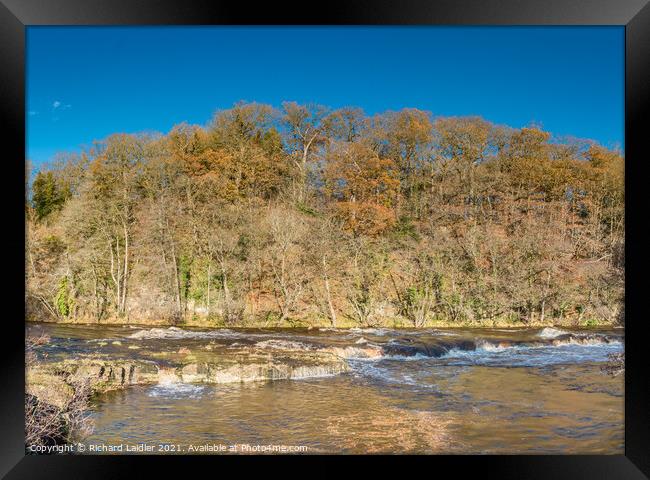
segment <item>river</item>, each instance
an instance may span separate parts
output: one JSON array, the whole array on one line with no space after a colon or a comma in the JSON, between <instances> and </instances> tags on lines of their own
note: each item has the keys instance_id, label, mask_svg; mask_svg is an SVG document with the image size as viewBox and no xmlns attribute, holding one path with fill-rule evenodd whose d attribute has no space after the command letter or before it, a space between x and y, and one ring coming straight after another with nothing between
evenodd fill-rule
<instances>
[{"instance_id":1,"label":"river","mask_svg":"<svg viewBox=\"0 0 650 480\"><path fill-rule=\"evenodd\" d=\"M28 334L47 333L52 339L39 354L44 362L94 354L127 359L135 357L165 363L159 352L207 351L226 359L245 351L263 352L268 356L329 350L345 357L348 368L341 374L306 375L292 379L214 384L176 380L136 386L103 394L93 407L94 433L83 442L89 445L146 444L169 453L213 453L222 447L227 452L303 451L315 453L598 454L623 454L624 445L624 376L612 377L600 371L609 354L623 352L624 333L623 329L596 330L540 329L430 329L416 330L370 329L207 329L73 326L29 323Z\"/></svg>"}]
</instances>

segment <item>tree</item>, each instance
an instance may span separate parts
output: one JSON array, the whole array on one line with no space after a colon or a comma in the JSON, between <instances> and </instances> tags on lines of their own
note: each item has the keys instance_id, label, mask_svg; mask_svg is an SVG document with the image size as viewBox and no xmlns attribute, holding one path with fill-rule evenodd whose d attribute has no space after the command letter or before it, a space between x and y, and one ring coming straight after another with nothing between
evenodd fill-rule
<instances>
[{"instance_id":1,"label":"tree","mask_svg":"<svg viewBox=\"0 0 650 480\"><path fill-rule=\"evenodd\" d=\"M344 240L340 227L333 217L319 218L311 224L306 247L308 258L313 274L313 279L311 283L312 292L316 302L320 307L322 312L328 317L332 327L337 327L337 309L335 305L336 292L334 291L337 274L344 266L339 249Z\"/></svg>"},{"instance_id":2,"label":"tree","mask_svg":"<svg viewBox=\"0 0 650 480\"><path fill-rule=\"evenodd\" d=\"M399 171L400 187L400 193L404 193L409 197L413 197L418 182L417 178L423 164L429 157L429 150L432 139L432 125L429 113L416 109L404 109L397 112L390 112L377 116L374 120L373 140L379 153L383 157L392 159Z\"/></svg>"},{"instance_id":3,"label":"tree","mask_svg":"<svg viewBox=\"0 0 650 480\"><path fill-rule=\"evenodd\" d=\"M382 311L385 303L382 299L382 283L390 267L389 260L385 247L382 243L375 244L362 238L353 238L349 241L347 250L351 260L345 280L347 300L350 306L348 315L359 325L366 327L376 327L382 322Z\"/></svg>"},{"instance_id":4,"label":"tree","mask_svg":"<svg viewBox=\"0 0 650 480\"><path fill-rule=\"evenodd\" d=\"M550 153L548 142L550 138L550 134L535 127L526 127L512 134L508 147L503 151L502 167L508 174L513 186L516 190L518 196L527 196L542 192L546 181L545 173L547 172Z\"/></svg>"},{"instance_id":5,"label":"tree","mask_svg":"<svg viewBox=\"0 0 650 480\"><path fill-rule=\"evenodd\" d=\"M41 221L53 213L61 209L66 200L69 196L69 192L60 186L56 180L52 171L39 171L34 180L32 187L32 203L36 220Z\"/></svg>"},{"instance_id":6,"label":"tree","mask_svg":"<svg viewBox=\"0 0 650 480\"><path fill-rule=\"evenodd\" d=\"M396 275L390 274L391 280L395 289L396 301L400 314L407 318L416 328L423 327L440 302L441 304L443 276L435 259L427 252L415 252L404 270L406 279L404 286L396 279Z\"/></svg>"},{"instance_id":7,"label":"tree","mask_svg":"<svg viewBox=\"0 0 650 480\"><path fill-rule=\"evenodd\" d=\"M94 152L95 156L89 167L90 184L88 192L87 203L95 205L93 220L98 231L106 243L110 260L110 273L115 289L114 301L117 314L124 317L127 313L127 304L132 261L131 254L134 219L134 210L138 197L137 192L139 168L143 163L147 153L147 139L119 133L110 137L103 143L97 144Z\"/></svg>"},{"instance_id":8,"label":"tree","mask_svg":"<svg viewBox=\"0 0 650 480\"><path fill-rule=\"evenodd\" d=\"M363 234L376 235L391 227L396 219L393 209L398 197L399 183L397 168L390 158L382 158L366 144L359 142L349 144L342 143L333 148L328 157L325 169L325 188L329 197L337 201L335 208L338 216L342 218L346 228L356 235Z\"/></svg>"},{"instance_id":9,"label":"tree","mask_svg":"<svg viewBox=\"0 0 650 480\"><path fill-rule=\"evenodd\" d=\"M359 108L349 107L346 107L332 111L323 120L323 126L324 134L328 141L350 142L354 142L365 136L369 127L369 122L363 110Z\"/></svg>"},{"instance_id":10,"label":"tree","mask_svg":"<svg viewBox=\"0 0 650 480\"><path fill-rule=\"evenodd\" d=\"M484 162L489 154L490 144L489 140L492 126L480 117L450 117L448 118L438 118L435 122L434 127L437 138L437 151L436 162L445 167L449 166L458 176L459 183L462 189L462 193L469 201L474 201L475 185L475 174L477 166Z\"/></svg>"},{"instance_id":11,"label":"tree","mask_svg":"<svg viewBox=\"0 0 650 480\"><path fill-rule=\"evenodd\" d=\"M283 122L285 126L287 137L286 141L293 164L297 168L299 181L296 196L299 201L303 201L307 182L308 164L316 147L323 142L323 120L327 112L326 108L318 105L301 105L295 102L284 102L282 106L284 111Z\"/></svg>"},{"instance_id":12,"label":"tree","mask_svg":"<svg viewBox=\"0 0 650 480\"><path fill-rule=\"evenodd\" d=\"M217 112L208 133L207 147L196 157L201 168L198 175L209 184L220 197L232 201L243 198L254 197L268 199L282 191L290 178L287 162L282 153L280 136L274 125L274 119L277 115L274 109L268 105L239 103L231 110Z\"/></svg>"},{"instance_id":13,"label":"tree","mask_svg":"<svg viewBox=\"0 0 650 480\"><path fill-rule=\"evenodd\" d=\"M279 322L290 320L297 308L300 300L304 294L309 280L304 274L305 251L298 245L306 232L304 221L297 215L292 212L273 209L268 213L267 225L269 238L268 243L269 254L268 259L270 267L272 282L272 286L279 314Z\"/></svg>"}]
</instances>

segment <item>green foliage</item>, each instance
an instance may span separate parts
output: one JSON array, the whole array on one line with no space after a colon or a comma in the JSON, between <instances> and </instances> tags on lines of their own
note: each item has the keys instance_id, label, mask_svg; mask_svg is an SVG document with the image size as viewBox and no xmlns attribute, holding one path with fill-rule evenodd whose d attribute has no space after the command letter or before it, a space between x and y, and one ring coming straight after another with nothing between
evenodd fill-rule
<instances>
[{"instance_id":1,"label":"green foliage","mask_svg":"<svg viewBox=\"0 0 650 480\"><path fill-rule=\"evenodd\" d=\"M44 237L42 241L43 248L47 250L52 256L57 256L64 252L66 247L65 243L62 239L55 235L49 235Z\"/></svg>"},{"instance_id":2,"label":"green foliage","mask_svg":"<svg viewBox=\"0 0 650 480\"><path fill-rule=\"evenodd\" d=\"M416 226L413 222L411 217L407 216L400 216L395 224L393 228L398 237L406 237L411 238L416 241L420 241L421 237L417 230Z\"/></svg>"},{"instance_id":3,"label":"green foliage","mask_svg":"<svg viewBox=\"0 0 650 480\"><path fill-rule=\"evenodd\" d=\"M192 275L192 270L193 258L188 255L182 255L179 260L180 279L181 287L181 291L183 298L188 299L190 298L190 294Z\"/></svg>"},{"instance_id":4,"label":"green foliage","mask_svg":"<svg viewBox=\"0 0 650 480\"><path fill-rule=\"evenodd\" d=\"M238 238L237 243L237 247L235 251L235 255L238 260L242 261L246 261L250 253L252 246L252 242L250 237L245 234L241 234Z\"/></svg>"},{"instance_id":5,"label":"green foliage","mask_svg":"<svg viewBox=\"0 0 650 480\"><path fill-rule=\"evenodd\" d=\"M260 141L260 145L267 154L272 155L281 154L283 146L282 143L282 138L278 131L274 127L264 133Z\"/></svg>"},{"instance_id":6,"label":"green foliage","mask_svg":"<svg viewBox=\"0 0 650 480\"><path fill-rule=\"evenodd\" d=\"M63 317L67 317L71 314L73 307L73 300L70 295L69 280L67 276L61 278L55 298L55 306L58 313L60 315Z\"/></svg>"},{"instance_id":7,"label":"green foliage","mask_svg":"<svg viewBox=\"0 0 650 480\"><path fill-rule=\"evenodd\" d=\"M38 172L32 186L32 204L37 222L41 221L54 212L60 210L66 200L69 196L69 192L59 186L52 172L48 171L46 172Z\"/></svg>"},{"instance_id":8,"label":"green foliage","mask_svg":"<svg viewBox=\"0 0 650 480\"><path fill-rule=\"evenodd\" d=\"M306 215L308 215L312 217L317 217L322 215L314 208L302 202L298 202L297 204L296 202L296 209L300 212Z\"/></svg>"},{"instance_id":9,"label":"green foliage","mask_svg":"<svg viewBox=\"0 0 650 480\"><path fill-rule=\"evenodd\" d=\"M404 316L411 321L414 326L419 327L423 326L434 311L441 298L441 292L443 276L435 270L430 258L426 258L418 262L418 269L412 279L413 284L405 288L398 297L398 305L400 314Z\"/></svg>"}]
</instances>

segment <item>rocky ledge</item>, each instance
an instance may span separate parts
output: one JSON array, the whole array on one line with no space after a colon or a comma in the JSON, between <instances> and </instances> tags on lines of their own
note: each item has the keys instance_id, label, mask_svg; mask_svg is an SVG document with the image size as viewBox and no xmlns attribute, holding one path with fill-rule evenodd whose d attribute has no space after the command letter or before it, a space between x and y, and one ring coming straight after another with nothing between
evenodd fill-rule
<instances>
[{"instance_id":1,"label":"rocky ledge","mask_svg":"<svg viewBox=\"0 0 650 480\"><path fill-rule=\"evenodd\" d=\"M33 364L27 370L27 393L51 405L63 405L73 395L75 386L86 382L94 394L139 385L174 383L194 383L217 384L311 378L335 375L348 371L348 366L344 358L331 351L295 351L287 350L273 351L251 350L228 354L207 351L203 349L194 351L187 350L149 353L141 358L117 359L107 355L88 355L56 362Z\"/></svg>"}]
</instances>

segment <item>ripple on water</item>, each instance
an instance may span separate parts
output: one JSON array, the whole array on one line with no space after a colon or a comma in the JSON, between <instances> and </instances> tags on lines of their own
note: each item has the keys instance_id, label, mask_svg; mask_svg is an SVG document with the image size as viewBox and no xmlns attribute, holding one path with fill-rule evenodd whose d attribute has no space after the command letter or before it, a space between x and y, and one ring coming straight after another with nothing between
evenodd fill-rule
<instances>
[{"instance_id":1,"label":"ripple on water","mask_svg":"<svg viewBox=\"0 0 650 480\"><path fill-rule=\"evenodd\" d=\"M168 383L166 384L161 384L150 387L147 392L148 396L157 398L176 399L182 399L186 398L193 399L197 399L201 398L206 390L206 386L202 385L189 384L185 383Z\"/></svg>"},{"instance_id":2,"label":"ripple on water","mask_svg":"<svg viewBox=\"0 0 650 480\"><path fill-rule=\"evenodd\" d=\"M222 329L207 331L186 330L178 327L169 327L167 328L156 328L140 330L128 336L128 338L141 340L156 339L196 339L240 336L240 334L227 329Z\"/></svg>"}]
</instances>

